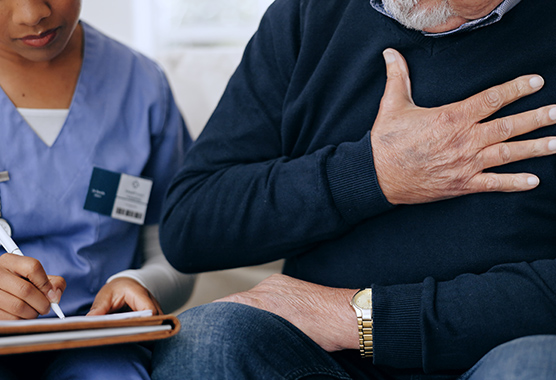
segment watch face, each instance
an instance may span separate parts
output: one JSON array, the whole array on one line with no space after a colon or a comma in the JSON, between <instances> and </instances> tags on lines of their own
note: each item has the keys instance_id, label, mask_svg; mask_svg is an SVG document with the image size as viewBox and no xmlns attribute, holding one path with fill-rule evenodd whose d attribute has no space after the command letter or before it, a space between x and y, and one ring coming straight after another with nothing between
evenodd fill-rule
<instances>
[{"instance_id":1,"label":"watch face","mask_svg":"<svg viewBox=\"0 0 556 380\"><path fill-rule=\"evenodd\" d=\"M359 307L363 309L371 309L372 301L371 296L372 298L372 291L369 289L365 289L361 291L360 291L354 296L353 303Z\"/></svg>"}]
</instances>

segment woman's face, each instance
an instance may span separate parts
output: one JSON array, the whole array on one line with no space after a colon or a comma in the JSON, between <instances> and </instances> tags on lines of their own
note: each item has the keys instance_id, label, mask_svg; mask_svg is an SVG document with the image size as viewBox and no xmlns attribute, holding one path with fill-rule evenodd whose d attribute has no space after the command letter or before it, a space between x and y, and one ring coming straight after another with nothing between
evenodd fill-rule
<instances>
[{"instance_id":1,"label":"woman's face","mask_svg":"<svg viewBox=\"0 0 556 380\"><path fill-rule=\"evenodd\" d=\"M52 60L62 53L71 39L78 23L81 7L81 0L0 0L0 58L14 60L26 60L34 62L44 62Z\"/></svg>"}]
</instances>

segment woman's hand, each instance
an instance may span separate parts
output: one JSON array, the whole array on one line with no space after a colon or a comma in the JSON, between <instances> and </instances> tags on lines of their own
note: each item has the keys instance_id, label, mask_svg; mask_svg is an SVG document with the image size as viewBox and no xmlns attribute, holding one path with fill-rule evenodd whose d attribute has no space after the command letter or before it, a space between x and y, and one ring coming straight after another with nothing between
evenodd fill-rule
<instances>
[{"instance_id":1,"label":"woman's hand","mask_svg":"<svg viewBox=\"0 0 556 380\"><path fill-rule=\"evenodd\" d=\"M122 311L128 308L134 311L148 310L152 310L154 315L163 314L160 306L158 302L149 291L136 281L130 278L122 277L113 280L103 286L96 296L90 311L87 315L102 315L114 312Z\"/></svg>"},{"instance_id":2,"label":"woman's hand","mask_svg":"<svg viewBox=\"0 0 556 380\"><path fill-rule=\"evenodd\" d=\"M48 276L39 261L33 258L20 256L9 253L6 253L0 256L0 319L4 320L23 319L34 319L40 314L49 314L51 302L59 302L62 294L66 287L66 282L62 277L56 276Z\"/></svg>"}]
</instances>

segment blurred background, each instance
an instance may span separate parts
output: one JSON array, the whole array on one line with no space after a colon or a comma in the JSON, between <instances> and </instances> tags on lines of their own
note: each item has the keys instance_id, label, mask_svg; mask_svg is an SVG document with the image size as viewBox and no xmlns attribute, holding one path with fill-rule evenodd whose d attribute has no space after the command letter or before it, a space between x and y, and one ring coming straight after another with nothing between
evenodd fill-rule
<instances>
[{"instance_id":1,"label":"blurred background","mask_svg":"<svg viewBox=\"0 0 556 380\"><path fill-rule=\"evenodd\" d=\"M193 138L198 137L220 98L229 79L240 60L245 46L256 29L263 14L273 0L83 0L82 19L107 35L131 47L158 62L168 77L177 103L186 121L189 131ZM282 261L259 266L200 274L192 296L187 304L176 312L205 303L229 294L249 289L273 273L280 272Z\"/></svg>"},{"instance_id":2,"label":"blurred background","mask_svg":"<svg viewBox=\"0 0 556 380\"><path fill-rule=\"evenodd\" d=\"M173 86L178 103L188 122L188 126L193 137L197 137L220 96L229 77L239 61L245 45L256 30L262 16L273 0L83 0L82 19L111 37L122 42L159 62L165 69Z\"/></svg>"},{"instance_id":3,"label":"blurred background","mask_svg":"<svg viewBox=\"0 0 556 380\"><path fill-rule=\"evenodd\" d=\"M83 0L82 18L107 34L148 55L152 56L176 46L236 45L244 45L256 29L262 15L273 0Z\"/></svg>"}]
</instances>

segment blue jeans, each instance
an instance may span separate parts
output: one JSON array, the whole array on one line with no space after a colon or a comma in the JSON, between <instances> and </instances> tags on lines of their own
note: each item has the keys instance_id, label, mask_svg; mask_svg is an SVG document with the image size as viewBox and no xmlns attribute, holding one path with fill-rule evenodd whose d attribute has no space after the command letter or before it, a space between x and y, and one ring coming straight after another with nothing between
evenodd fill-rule
<instances>
[{"instance_id":1,"label":"blue jeans","mask_svg":"<svg viewBox=\"0 0 556 380\"><path fill-rule=\"evenodd\" d=\"M4 356L0 356L0 380L36 379L47 380L109 380L113 379L122 380L149 380L151 350L138 344L117 345L35 353Z\"/></svg>"},{"instance_id":2,"label":"blue jeans","mask_svg":"<svg viewBox=\"0 0 556 380\"><path fill-rule=\"evenodd\" d=\"M480 360L472 369L463 374L443 375L427 375L410 371L390 370L371 365L365 366L365 373L349 364L349 357L359 353L354 349L331 354L323 350L293 325L276 315L244 305L229 303L212 303L188 310L180 315L181 331L175 337L157 342L153 354L152 380L192 379L251 379L255 380L278 379L296 380L301 379L365 379L444 380L521 379L534 380L556 379L556 336L538 336L522 338L497 347Z\"/></svg>"}]
</instances>

